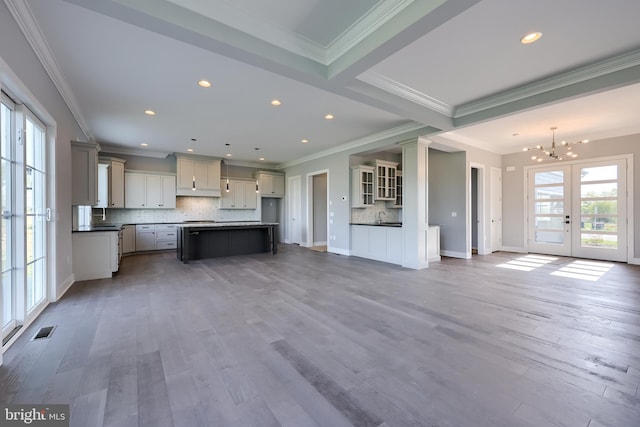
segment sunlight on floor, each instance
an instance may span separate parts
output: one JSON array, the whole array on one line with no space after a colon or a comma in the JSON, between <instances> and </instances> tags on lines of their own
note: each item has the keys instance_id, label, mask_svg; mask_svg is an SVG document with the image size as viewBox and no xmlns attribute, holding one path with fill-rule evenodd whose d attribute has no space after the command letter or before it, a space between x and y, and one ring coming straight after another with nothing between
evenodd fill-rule
<instances>
[{"instance_id":1,"label":"sunlight on floor","mask_svg":"<svg viewBox=\"0 0 640 427\"><path fill-rule=\"evenodd\" d=\"M559 270L550 274L552 275L592 281L596 281L606 274L615 264L591 261L575 261L570 264L559 269Z\"/></svg>"},{"instance_id":2,"label":"sunlight on floor","mask_svg":"<svg viewBox=\"0 0 640 427\"><path fill-rule=\"evenodd\" d=\"M505 268L523 271L531 271L544 265L557 260L557 258L539 255L528 255L496 266L500 268Z\"/></svg>"}]
</instances>

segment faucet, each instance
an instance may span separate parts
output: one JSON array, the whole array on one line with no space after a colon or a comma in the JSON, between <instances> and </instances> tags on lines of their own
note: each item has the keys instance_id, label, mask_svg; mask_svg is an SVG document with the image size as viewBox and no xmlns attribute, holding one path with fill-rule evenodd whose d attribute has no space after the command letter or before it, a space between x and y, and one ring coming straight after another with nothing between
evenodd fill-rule
<instances>
[{"instance_id":1,"label":"faucet","mask_svg":"<svg viewBox=\"0 0 640 427\"><path fill-rule=\"evenodd\" d=\"M387 214L383 211L379 211L377 215L376 223L379 224L382 222L381 217L382 215L386 215Z\"/></svg>"}]
</instances>

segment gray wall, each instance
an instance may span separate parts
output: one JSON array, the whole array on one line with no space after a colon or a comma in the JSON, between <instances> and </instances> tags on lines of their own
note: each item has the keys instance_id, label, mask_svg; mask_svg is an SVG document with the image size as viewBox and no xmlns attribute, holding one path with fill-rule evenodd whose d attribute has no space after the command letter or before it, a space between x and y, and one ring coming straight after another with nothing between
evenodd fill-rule
<instances>
[{"instance_id":1,"label":"gray wall","mask_svg":"<svg viewBox=\"0 0 640 427\"><path fill-rule=\"evenodd\" d=\"M467 159L466 152L458 152L450 153L429 148L429 185L428 189L429 201L429 225L439 225L441 237L441 250L455 252L461 254L466 253L466 234L467 222L466 218L467 194ZM454 211L456 216L451 216Z\"/></svg>"},{"instance_id":2,"label":"gray wall","mask_svg":"<svg viewBox=\"0 0 640 427\"><path fill-rule=\"evenodd\" d=\"M503 245L507 247L520 248L525 248L524 222L527 215L524 209L524 166L538 164L530 159L531 153L519 152L503 156ZM640 134L594 141L588 144L577 146L576 151L579 155L579 159L591 159L623 154L634 154L634 180L633 184L634 218L629 218L629 223L633 225L636 231L634 238L635 258L640 258L640 235L638 231L640 226ZM515 167L514 171L507 172L506 167Z\"/></svg>"},{"instance_id":3,"label":"gray wall","mask_svg":"<svg viewBox=\"0 0 640 427\"><path fill-rule=\"evenodd\" d=\"M350 249L350 214L351 210L350 177L350 156L359 154L366 151L381 151L396 143L414 138L417 140L422 131L418 130L391 138L387 138L350 148L338 153L330 154L314 159L290 165L285 165L284 170L288 179L297 176L301 176L301 198L302 242L308 242L307 217L306 207L307 203L307 174L316 173L323 170L328 170L329 212L333 212L333 216L330 216L330 221L328 233L329 244L334 252L348 253ZM287 219L285 216L282 220L285 228ZM335 236L335 240L330 240L332 235Z\"/></svg>"},{"instance_id":4,"label":"gray wall","mask_svg":"<svg viewBox=\"0 0 640 427\"><path fill-rule=\"evenodd\" d=\"M321 174L313 176L313 242L327 242L327 174Z\"/></svg>"},{"instance_id":5,"label":"gray wall","mask_svg":"<svg viewBox=\"0 0 640 427\"><path fill-rule=\"evenodd\" d=\"M53 209L53 220L51 224L55 232L55 245L54 264L56 272L54 278L57 289L71 279L72 274L71 255L71 232L72 224L71 201L71 157L70 140L87 140L61 96L50 79L14 20L4 2L0 2L0 57L25 86L47 113L52 117L56 124L55 147L50 147L55 160L54 167L54 193L48 203ZM17 93L15 93L37 116L40 112ZM2 75L3 86L15 92L7 80L7 75Z\"/></svg>"}]
</instances>

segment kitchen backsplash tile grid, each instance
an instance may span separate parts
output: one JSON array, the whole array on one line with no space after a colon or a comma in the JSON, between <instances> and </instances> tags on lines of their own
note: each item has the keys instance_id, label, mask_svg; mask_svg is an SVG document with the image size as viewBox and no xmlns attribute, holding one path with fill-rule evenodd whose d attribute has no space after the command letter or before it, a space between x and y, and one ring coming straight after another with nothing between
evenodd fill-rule
<instances>
[{"instance_id":1,"label":"kitchen backsplash tile grid","mask_svg":"<svg viewBox=\"0 0 640 427\"><path fill-rule=\"evenodd\" d=\"M384 212L380 217L383 222L402 222L402 209L394 208L387 208L387 201L376 201L374 206L363 208L351 208L351 223L374 223L378 218L379 212Z\"/></svg>"},{"instance_id":2,"label":"kitchen backsplash tile grid","mask_svg":"<svg viewBox=\"0 0 640 427\"><path fill-rule=\"evenodd\" d=\"M177 223L192 220L212 220L220 222L241 221L260 221L259 210L231 210L219 209L220 202L220 198L198 197L176 197L176 209L106 209L106 217L103 222L100 217L93 217L93 224L110 223L121 224L134 223Z\"/></svg>"}]
</instances>

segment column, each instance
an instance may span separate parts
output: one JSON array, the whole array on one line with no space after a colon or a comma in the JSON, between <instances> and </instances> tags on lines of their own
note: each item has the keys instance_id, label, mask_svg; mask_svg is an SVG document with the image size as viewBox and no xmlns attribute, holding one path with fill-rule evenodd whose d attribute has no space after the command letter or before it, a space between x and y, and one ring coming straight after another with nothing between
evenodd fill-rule
<instances>
[{"instance_id":1,"label":"column","mask_svg":"<svg viewBox=\"0 0 640 427\"><path fill-rule=\"evenodd\" d=\"M418 269L428 268L427 237L429 220L428 219L428 145L432 142L421 138L417 138L400 143L402 145L403 185L403 250L402 265L407 268Z\"/></svg>"}]
</instances>

